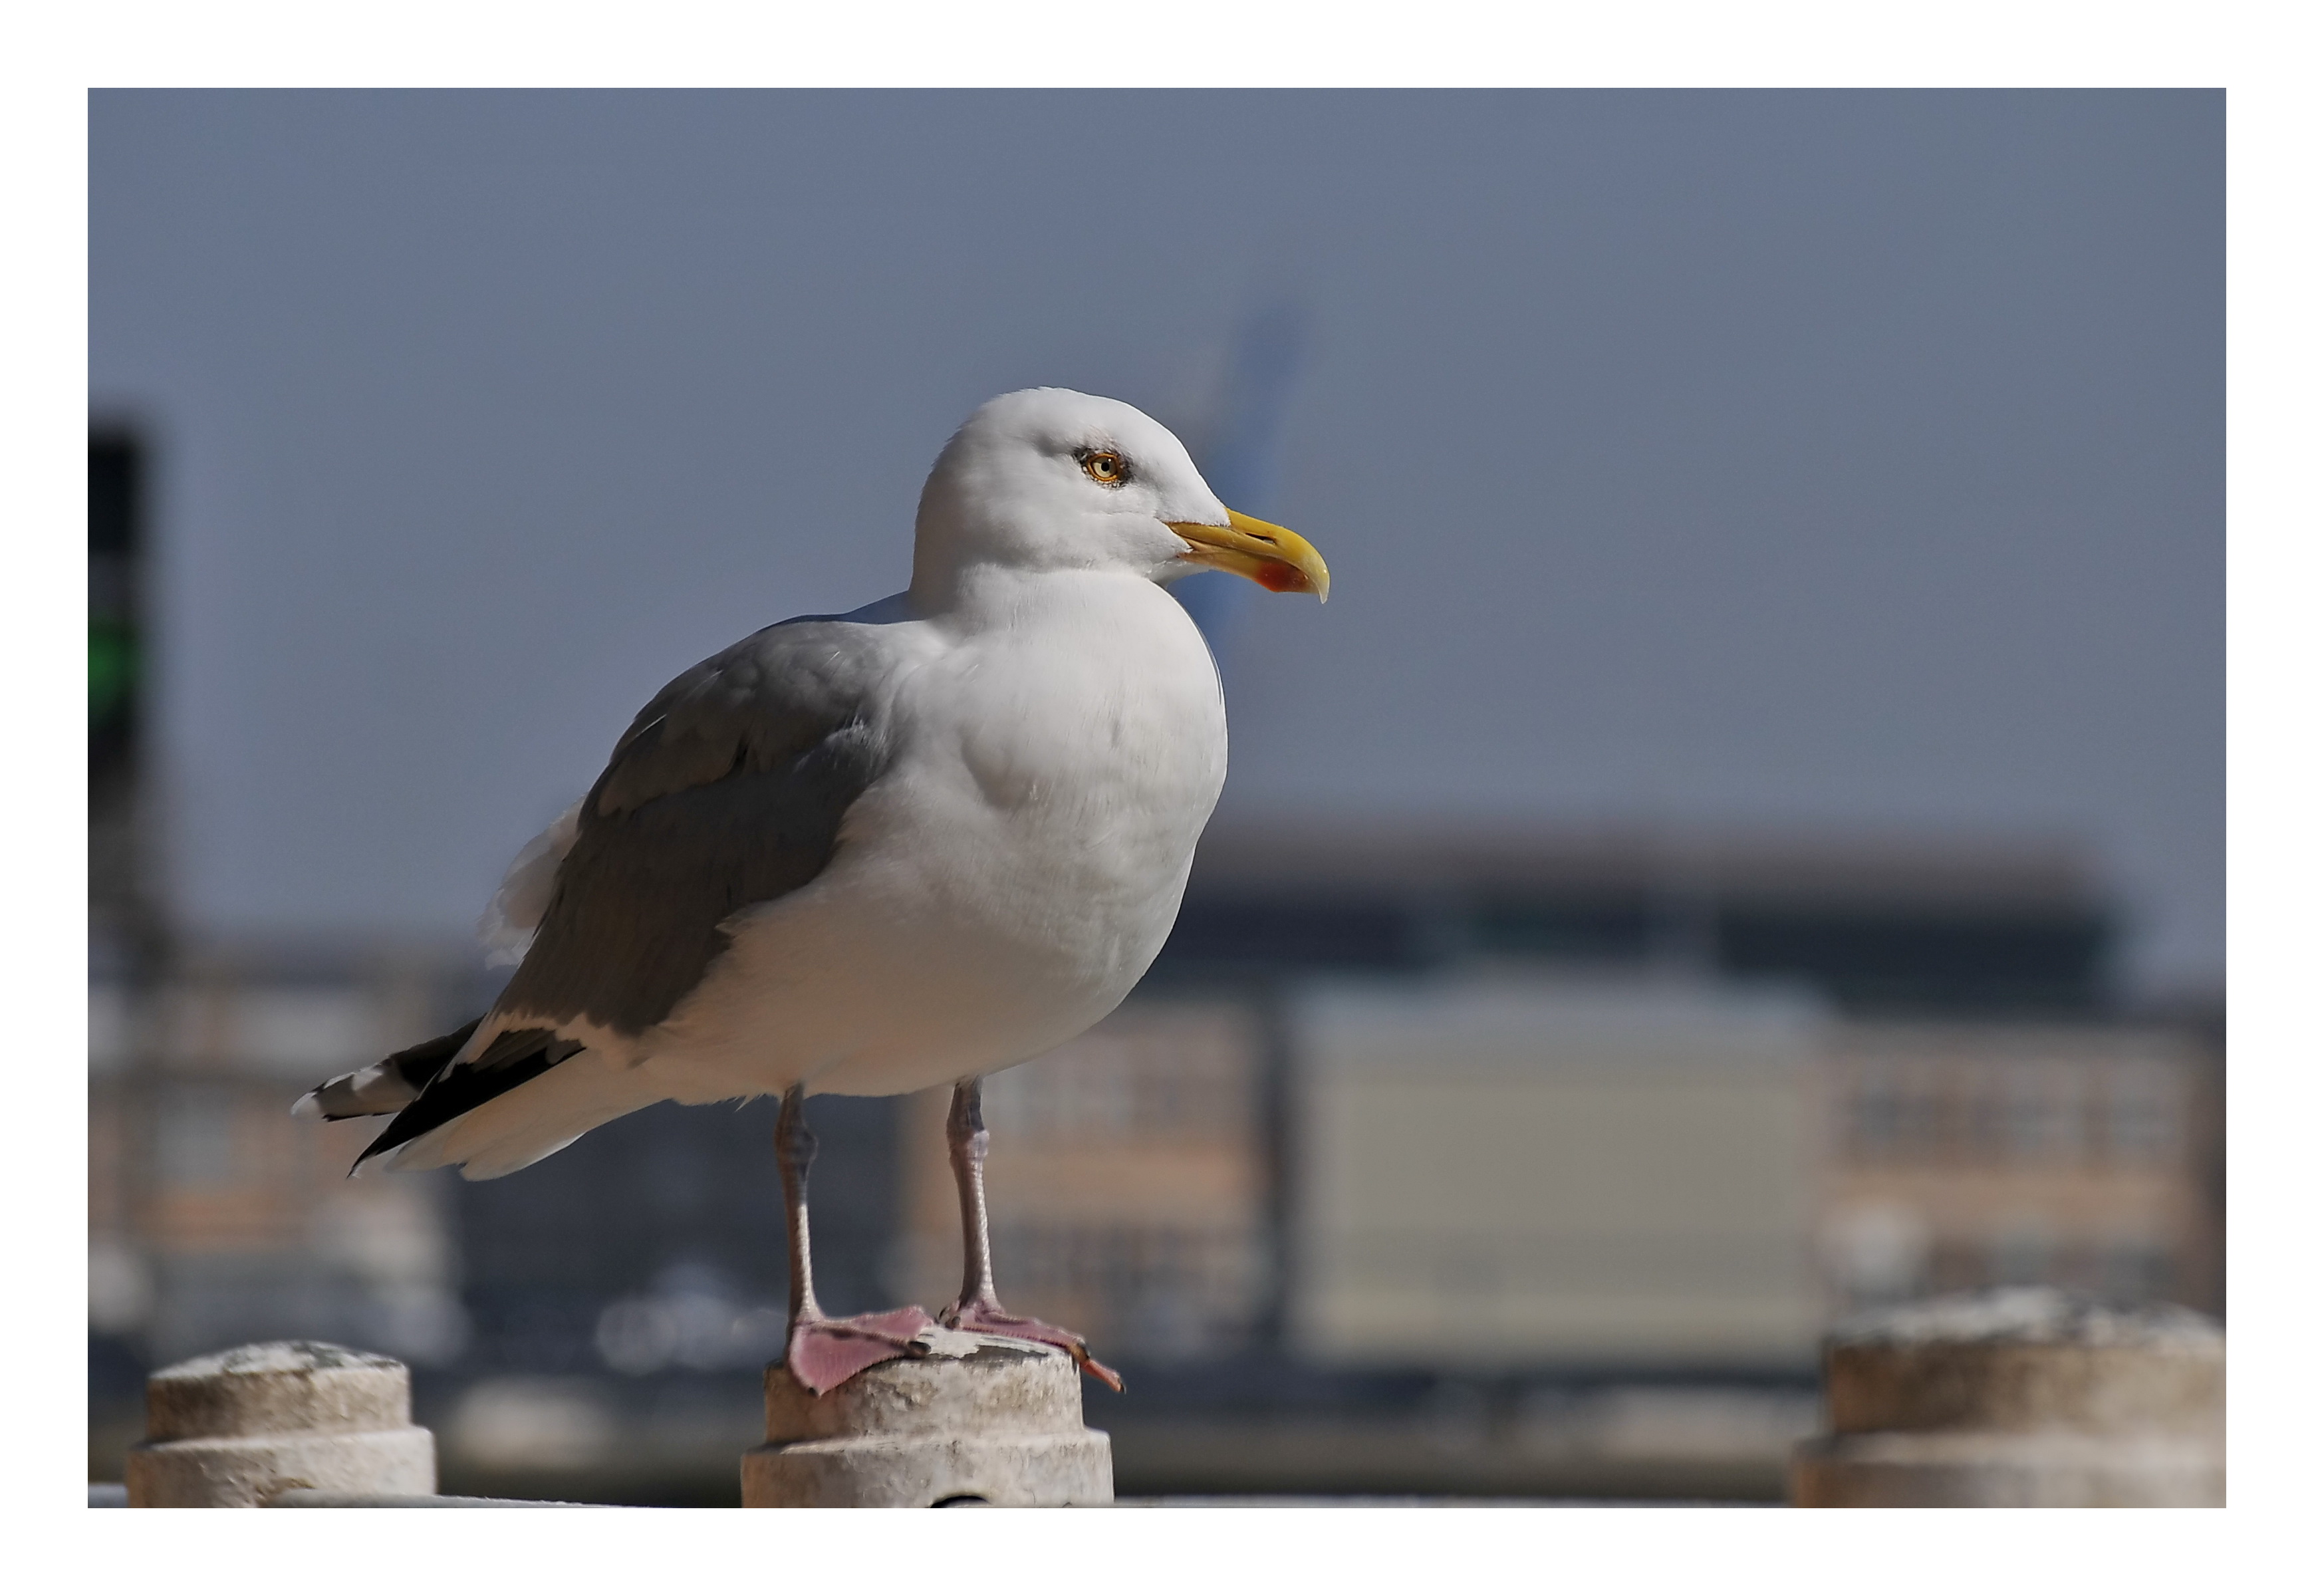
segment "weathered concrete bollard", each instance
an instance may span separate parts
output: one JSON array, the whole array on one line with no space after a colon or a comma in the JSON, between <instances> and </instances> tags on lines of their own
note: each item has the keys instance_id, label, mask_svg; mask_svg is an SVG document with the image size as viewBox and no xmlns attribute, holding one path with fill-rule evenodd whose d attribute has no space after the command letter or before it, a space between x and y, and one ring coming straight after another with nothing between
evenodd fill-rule
<instances>
[{"instance_id":1,"label":"weathered concrete bollard","mask_svg":"<svg viewBox=\"0 0 2314 1596\"><path fill-rule=\"evenodd\" d=\"M1824 1344L1824 1389L1830 1433L1801 1442L1793 1459L1790 1493L1794 1506L2222 1506L2224 1503L2224 1334L2213 1321L2179 1307L2105 1308L2049 1288L2020 1288L1934 1301L1860 1316L1835 1328Z\"/></svg>"},{"instance_id":2,"label":"weathered concrete bollard","mask_svg":"<svg viewBox=\"0 0 2314 1596\"><path fill-rule=\"evenodd\" d=\"M918 1337L927 1355L879 1364L823 1396L813 1397L776 1364L765 1371L766 1443L742 1457L742 1495L744 1507L919 1507L978 1502L1002 1506L1092 1505L1114 1500L1109 1437L1083 1426L1080 1376L1072 1359L1058 1349L1026 1341L933 1329Z\"/></svg>"},{"instance_id":3,"label":"weathered concrete bollard","mask_svg":"<svg viewBox=\"0 0 2314 1596\"><path fill-rule=\"evenodd\" d=\"M147 1437L127 1455L128 1504L133 1507L257 1507L283 1492L300 1489L385 1495L429 1495L436 1490L436 1453L431 1432L411 1424L408 1370L395 1360L321 1343L279 1342L249 1345L180 1362L148 1377Z\"/></svg>"}]
</instances>

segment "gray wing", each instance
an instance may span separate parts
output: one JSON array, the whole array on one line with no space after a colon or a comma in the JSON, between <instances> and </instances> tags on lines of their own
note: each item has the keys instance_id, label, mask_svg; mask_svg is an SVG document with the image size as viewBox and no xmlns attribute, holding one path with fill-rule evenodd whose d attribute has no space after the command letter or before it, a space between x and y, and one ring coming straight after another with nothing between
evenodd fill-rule
<instances>
[{"instance_id":1,"label":"gray wing","mask_svg":"<svg viewBox=\"0 0 2314 1596\"><path fill-rule=\"evenodd\" d=\"M562 1063L581 1046L557 1028L580 1018L632 1036L665 1018L729 943L723 925L737 911L788 895L821 874L833 856L844 812L889 764L889 748L878 717L891 655L879 627L811 616L767 628L676 678L635 718L581 807L574 843L561 862L534 943L491 1012L521 1017L521 1027L498 1031L476 1057L455 1063L481 1020L315 1089L299 1107L326 1118L394 1115L357 1164L401 1146Z\"/></svg>"},{"instance_id":2,"label":"gray wing","mask_svg":"<svg viewBox=\"0 0 2314 1596\"><path fill-rule=\"evenodd\" d=\"M581 808L578 832L531 948L499 1001L498 1010L560 1021L580 1017L632 1036L664 1019L728 944L723 922L739 910L788 895L818 876L833 856L843 816L890 761L875 690L887 677L890 654L881 628L809 617L765 629L676 678L634 719Z\"/></svg>"}]
</instances>

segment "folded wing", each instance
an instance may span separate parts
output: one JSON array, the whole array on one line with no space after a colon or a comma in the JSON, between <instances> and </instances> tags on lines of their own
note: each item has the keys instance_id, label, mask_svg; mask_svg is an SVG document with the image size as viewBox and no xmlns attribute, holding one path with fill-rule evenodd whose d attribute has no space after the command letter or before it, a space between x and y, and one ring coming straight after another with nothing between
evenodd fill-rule
<instances>
[{"instance_id":1,"label":"folded wing","mask_svg":"<svg viewBox=\"0 0 2314 1596\"><path fill-rule=\"evenodd\" d=\"M324 1118L393 1114L395 1117L361 1159L391 1154L405 1168L471 1159L472 1149L434 1159L414 1142L583 1053L589 1037L638 1038L667 1017L729 944L725 925L737 913L791 893L818 877L835 854L844 815L890 763L883 688L893 674L888 629L816 616L769 627L676 677L634 719L589 794L565 820L518 860L493 910L513 932L534 912L536 932L499 1001L481 1019L315 1089L297 1107ZM518 1167L571 1139L560 1135L517 1162L489 1159L491 1173Z\"/></svg>"}]
</instances>

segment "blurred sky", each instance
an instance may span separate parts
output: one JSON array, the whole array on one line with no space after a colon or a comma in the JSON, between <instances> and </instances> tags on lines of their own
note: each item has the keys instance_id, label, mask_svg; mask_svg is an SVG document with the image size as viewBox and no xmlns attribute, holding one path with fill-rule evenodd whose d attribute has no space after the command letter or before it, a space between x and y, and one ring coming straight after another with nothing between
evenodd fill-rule
<instances>
[{"instance_id":1,"label":"blurred sky","mask_svg":"<svg viewBox=\"0 0 2314 1596\"><path fill-rule=\"evenodd\" d=\"M985 397L1047 382L1115 394L1195 436L1249 316L1292 306L1306 339L1259 514L1308 533L1336 573L1330 605L1253 595L1230 643L1232 768L1223 813L1479 817L1701 831L2074 838L2096 851L2131 917L2127 974L2139 990L2212 987L2223 973L2223 98L2218 92L1585 93L127 93L90 97L91 391L96 414L142 419L158 443L163 716L181 905L207 929L464 935L519 843L585 788L632 711L674 672L770 620L849 607L905 586L914 496L944 436Z\"/></svg>"}]
</instances>

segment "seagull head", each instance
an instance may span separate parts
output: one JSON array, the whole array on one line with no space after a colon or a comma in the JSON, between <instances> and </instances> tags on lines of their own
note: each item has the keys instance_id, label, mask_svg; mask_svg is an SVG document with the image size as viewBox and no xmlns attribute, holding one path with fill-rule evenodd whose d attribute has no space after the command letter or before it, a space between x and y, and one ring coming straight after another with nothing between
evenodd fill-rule
<instances>
[{"instance_id":1,"label":"seagull head","mask_svg":"<svg viewBox=\"0 0 2314 1596\"><path fill-rule=\"evenodd\" d=\"M1131 572L1164 584L1204 567L1233 571L1277 592L1328 593L1329 575L1324 560L1306 541L1286 529L1232 511L1211 491L1178 437L1143 412L1121 401L1063 389L1039 388L1001 395L976 410L944 447L924 487L918 512L914 591L921 598L953 592L958 580L976 565L1029 573L1077 570Z\"/></svg>"}]
</instances>

